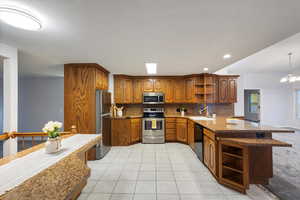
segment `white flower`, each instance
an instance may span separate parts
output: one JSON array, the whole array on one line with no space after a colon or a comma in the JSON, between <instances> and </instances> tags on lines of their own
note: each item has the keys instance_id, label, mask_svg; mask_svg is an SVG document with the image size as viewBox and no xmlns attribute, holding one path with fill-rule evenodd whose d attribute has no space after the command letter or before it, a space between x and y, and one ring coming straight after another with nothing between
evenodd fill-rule
<instances>
[{"instance_id":1,"label":"white flower","mask_svg":"<svg viewBox=\"0 0 300 200\"><path fill-rule=\"evenodd\" d=\"M44 128L43 129L42 128L43 132L47 133L45 132L52 132L56 129L60 129L62 127L62 123L57 121L53 122L54 121L49 121L49 122L45 124Z\"/></svg>"}]
</instances>

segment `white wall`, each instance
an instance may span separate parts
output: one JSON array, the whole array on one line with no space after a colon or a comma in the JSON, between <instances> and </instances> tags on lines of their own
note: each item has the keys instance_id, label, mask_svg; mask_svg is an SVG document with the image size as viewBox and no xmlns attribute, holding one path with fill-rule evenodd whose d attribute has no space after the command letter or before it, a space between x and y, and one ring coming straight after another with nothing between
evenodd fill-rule
<instances>
[{"instance_id":1,"label":"white wall","mask_svg":"<svg viewBox=\"0 0 300 200\"><path fill-rule=\"evenodd\" d=\"M244 115L244 89L260 89L261 93L261 123L274 126L290 126L289 121L291 109L291 94L292 92L291 85L287 84L283 84L279 82L280 78L286 74L279 73L247 73L245 74L240 74L240 78L238 80L238 100L235 104L235 115Z\"/></svg>"},{"instance_id":2,"label":"white wall","mask_svg":"<svg viewBox=\"0 0 300 200\"><path fill-rule=\"evenodd\" d=\"M64 81L63 77L38 77L40 78L32 77L25 78L21 78L19 86L19 131L25 131L23 132L34 131L40 131L45 123L51 120L55 120L63 122L64 118Z\"/></svg>"}]
</instances>

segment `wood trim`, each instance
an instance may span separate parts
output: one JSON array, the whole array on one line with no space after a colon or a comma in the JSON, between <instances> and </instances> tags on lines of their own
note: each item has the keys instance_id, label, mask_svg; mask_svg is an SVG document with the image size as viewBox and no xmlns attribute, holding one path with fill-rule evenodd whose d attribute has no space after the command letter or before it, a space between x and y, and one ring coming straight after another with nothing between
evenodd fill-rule
<instances>
[{"instance_id":1,"label":"wood trim","mask_svg":"<svg viewBox=\"0 0 300 200\"><path fill-rule=\"evenodd\" d=\"M69 63L64 65L67 66L78 67L76 66L80 67L85 66L89 67L93 67L93 68L95 67L104 72L108 74L110 73L109 71L102 66L97 63Z\"/></svg>"},{"instance_id":2,"label":"wood trim","mask_svg":"<svg viewBox=\"0 0 300 200\"><path fill-rule=\"evenodd\" d=\"M241 76L239 75L221 75L215 74L203 73L199 73L201 74L196 74L178 75L174 76L170 75L171 76L166 75L158 76L151 76L137 75L135 76L123 74L114 74L114 77L130 78L135 79L150 79L167 78L165 79L174 78L187 78L198 77L205 76L222 77L228 77L237 78Z\"/></svg>"},{"instance_id":3,"label":"wood trim","mask_svg":"<svg viewBox=\"0 0 300 200\"><path fill-rule=\"evenodd\" d=\"M5 140L9 138L9 137L8 133L4 133L0 135L0 141L3 140Z\"/></svg>"}]
</instances>

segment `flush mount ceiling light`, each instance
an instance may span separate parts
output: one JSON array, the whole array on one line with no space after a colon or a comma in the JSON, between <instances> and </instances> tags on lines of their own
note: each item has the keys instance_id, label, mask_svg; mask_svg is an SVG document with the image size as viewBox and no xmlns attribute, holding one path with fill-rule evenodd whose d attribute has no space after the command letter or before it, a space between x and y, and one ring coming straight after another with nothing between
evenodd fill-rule
<instances>
[{"instance_id":1,"label":"flush mount ceiling light","mask_svg":"<svg viewBox=\"0 0 300 200\"><path fill-rule=\"evenodd\" d=\"M292 83L298 81L300 81L300 76L297 76L291 73L290 73L286 76L281 78L280 81L282 83L287 83L285 82ZM292 53L288 53L289 59L289 67L292 71L293 70L292 61Z\"/></svg>"},{"instance_id":2,"label":"flush mount ceiling light","mask_svg":"<svg viewBox=\"0 0 300 200\"><path fill-rule=\"evenodd\" d=\"M145 63L146 68L147 72L147 74L156 74L157 72L157 63Z\"/></svg>"},{"instance_id":3,"label":"flush mount ceiling light","mask_svg":"<svg viewBox=\"0 0 300 200\"><path fill-rule=\"evenodd\" d=\"M208 68L203 68L204 71L208 71Z\"/></svg>"},{"instance_id":4,"label":"flush mount ceiling light","mask_svg":"<svg viewBox=\"0 0 300 200\"><path fill-rule=\"evenodd\" d=\"M0 21L2 21L5 23L15 27L23 29L28 30L36 31L41 29L42 27L41 21L39 19L29 12L23 9L15 7L5 6L0 5Z\"/></svg>"},{"instance_id":5,"label":"flush mount ceiling light","mask_svg":"<svg viewBox=\"0 0 300 200\"><path fill-rule=\"evenodd\" d=\"M229 54L225 54L223 57L223 59L227 59L231 58L231 55Z\"/></svg>"}]
</instances>

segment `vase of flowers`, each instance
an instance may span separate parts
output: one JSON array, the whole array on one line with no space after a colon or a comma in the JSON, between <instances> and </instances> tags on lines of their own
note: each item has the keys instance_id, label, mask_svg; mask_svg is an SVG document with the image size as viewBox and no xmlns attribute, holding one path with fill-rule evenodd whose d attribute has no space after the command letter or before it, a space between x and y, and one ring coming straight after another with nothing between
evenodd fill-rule
<instances>
[{"instance_id":1,"label":"vase of flowers","mask_svg":"<svg viewBox=\"0 0 300 200\"><path fill-rule=\"evenodd\" d=\"M62 145L61 144L61 140L60 136L59 131L62 126L62 123L55 121L56 122L50 121L44 126L43 131L43 132L48 134L48 138L46 143L45 144L45 149L46 153L55 153L61 150Z\"/></svg>"}]
</instances>

